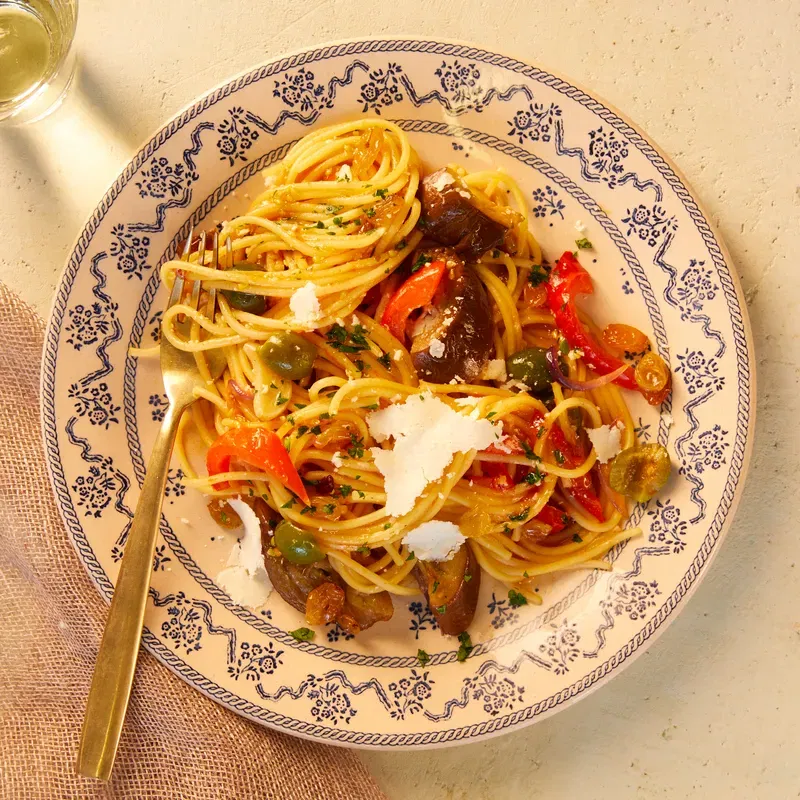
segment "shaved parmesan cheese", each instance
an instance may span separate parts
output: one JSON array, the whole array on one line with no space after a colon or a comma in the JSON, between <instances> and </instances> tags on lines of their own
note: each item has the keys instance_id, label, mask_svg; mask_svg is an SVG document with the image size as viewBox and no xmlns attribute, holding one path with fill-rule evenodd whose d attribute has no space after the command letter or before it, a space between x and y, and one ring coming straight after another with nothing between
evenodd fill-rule
<instances>
[{"instance_id":1,"label":"shaved parmesan cheese","mask_svg":"<svg viewBox=\"0 0 800 800\"><path fill-rule=\"evenodd\" d=\"M455 398L454 401L456 405L468 407L473 407L483 398L476 396L468 396L460 398Z\"/></svg>"},{"instance_id":2,"label":"shaved parmesan cheese","mask_svg":"<svg viewBox=\"0 0 800 800\"><path fill-rule=\"evenodd\" d=\"M502 359L492 359L487 362L480 377L484 380L490 380L505 381L507 377L505 361Z\"/></svg>"},{"instance_id":3,"label":"shaved parmesan cheese","mask_svg":"<svg viewBox=\"0 0 800 800\"><path fill-rule=\"evenodd\" d=\"M337 470L342 467L344 462L343 461L342 455L340 451L336 451L333 455L331 459L332 463Z\"/></svg>"},{"instance_id":4,"label":"shaved parmesan cheese","mask_svg":"<svg viewBox=\"0 0 800 800\"><path fill-rule=\"evenodd\" d=\"M432 188L440 192L444 190L448 186L455 183L455 178L446 170L442 170L440 173L432 183Z\"/></svg>"},{"instance_id":5,"label":"shaved parmesan cheese","mask_svg":"<svg viewBox=\"0 0 800 800\"><path fill-rule=\"evenodd\" d=\"M461 414L430 393L411 395L404 403L396 403L382 410L369 414L366 419L371 434L379 443L394 438L394 449L370 448L377 468L384 477L387 498L386 511L390 516L400 516L412 510L415 502L430 482L439 480L455 454L484 449L495 442L502 431L502 425L492 425L490 421L472 419Z\"/></svg>"},{"instance_id":6,"label":"shaved parmesan cheese","mask_svg":"<svg viewBox=\"0 0 800 800\"><path fill-rule=\"evenodd\" d=\"M594 448L599 463L605 464L617 455L621 449L621 435L623 428L621 422L616 422L613 426L605 425L592 429L587 429L587 434Z\"/></svg>"},{"instance_id":7,"label":"shaved parmesan cheese","mask_svg":"<svg viewBox=\"0 0 800 800\"><path fill-rule=\"evenodd\" d=\"M432 520L424 523L408 532L402 541L419 561L443 561L451 559L464 543L466 539L454 523L445 521Z\"/></svg>"},{"instance_id":8,"label":"shaved parmesan cheese","mask_svg":"<svg viewBox=\"0 0 800 800\"><path fill-rule=\"evenodd\" d=\"M297 323L308 329L313 329L321 314L321 309L319 301L316 295L316 291L317 287L311 282L307 282L304 286L294 292L290 300L289 305Z\"/></svg>"},{"instance_id":9,"label":"shaved parmesan cheese","mask_svg":"<svg viewBox=\"0 0 800 800\"><path fill-rule=\"evenodd\" d=\"M664 422L668 428L672 426L674 422L673 416L669 412L665 412L661 414L661 418Z\"/></svg>"},{"instance_id":10,"label":"shaved parmesan cheese","mask_svg":"<svg viewBox=\"0 0 800 800\"><path fill-rule=\"evenodd\" d=\"M576 231L580 233L585 233L587 229L586 226L581 220L577 220L574 225Z\"/></svg>"},{"instance_id":11,"label":"shaved parmesan cheese","mask_svg":"<svg viewBox=\"0 0 800 800\"><path fill-rule=\"evenodd\" d=\"M430 355L434 358L439 359L444 355L445 351L445 347L443 342L435 338L430 341L429 345L429 349Z\"/></svg>"},{"instance_id":12,"label":"shaved parmesan cheese","mask_svg":"<svg viewBox=\"0 0 800 800\"><path fill-rule=\"evenodd\" d=\"M348 181L348 182L352 180L352 173L350 165L344 163L340 168L337 173L337 181Z\"/></svg>"},{"instance_id":13,"label":"shaved parmesan cheese","mask_svg":"<svg viewBox=\"0 0 800 800\"><path fill-rule=\"evenodd\" d=\"M231 507L242 520L244 527L244 534L240 542L233 546L225 568L217 575L217 582L228 594L235 603L254 609L263 605L271 593L272 586L266 571L261 542L261 528L255 512L241 499L228 499Z\"/></svg>"}]
</instances>

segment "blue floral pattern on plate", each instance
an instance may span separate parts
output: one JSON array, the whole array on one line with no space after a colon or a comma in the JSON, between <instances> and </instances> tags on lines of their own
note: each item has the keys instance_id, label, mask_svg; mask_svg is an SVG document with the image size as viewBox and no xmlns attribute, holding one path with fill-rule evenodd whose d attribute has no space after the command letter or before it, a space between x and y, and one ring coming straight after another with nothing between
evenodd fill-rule
<instances>
[{"instance_id":1,"label":"blue floral pattern on plate","mask_svg":"<svg viewBox=\"0 0 800 800\"><path fill-rule=\"evenodd\" d=\"M618 671L673 617L717 550L745 472L753 419L753 370L746 318L724 250L692 195L651 143L601 102L556 76L502 55L451 43L409 39L356 41L281 58L215 90L164 128L136 155L88 222L64 271L48 332L42 376L45 443L56 496L75 547L100 592L109 597L124 549L148 450L166 405L156 360L128 356L128 348L157 344L163 299L157 268L175 253L190 224L212 227L264 169L315 124L372 114L397 121L432 164L482 154L515 174L524 191L533 228L550 258L573 245L576 217L590 220L595 253L589 269L623 278L600 284L615 319L635 318L674 368L674 393L663 414L632 401L638 439L666 443L678 469L662 496L634 510L630 523L643 533L609 553L610 572L568 573L542 589L543 605L511 608L505 591L485 575L470 654L459 663L457 641L442 636L428 607L418 599L397 600L394 620L354 638L334 625L318 633L313 641L298 642L289 635L303 619L279 601L258 612L236 606L214 580L236 538L210 525L203 504L176 465L170 470L143 642L152 653L214 699L260 723L319 740L378 747L422 746L471 740L518 727L563 707Z\"/></svg>"}]
</instances>

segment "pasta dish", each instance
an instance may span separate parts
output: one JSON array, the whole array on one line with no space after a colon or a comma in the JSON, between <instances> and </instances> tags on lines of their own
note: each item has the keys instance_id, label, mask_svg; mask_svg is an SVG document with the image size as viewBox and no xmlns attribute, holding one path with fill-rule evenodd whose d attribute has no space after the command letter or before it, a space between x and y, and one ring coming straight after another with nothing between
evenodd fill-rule
<instances>
[{"instance_id":1,"label":"pasta dish","mask_svg":"<svg viewBox=\"0 0 800 800\"><path fill-rule=\"evenodd\" d=\"M182 421L175 452L191 485L208 497L209 512L220 526L246 530L220 583L236 601L236 582L262 572L262 593L241 602L261 604L270 588L304 614L309 626L335 623L353 634L392 617L394 602L423 594L443 634L459 635L466 653L482 577L501 581L513 606L540 603L539 576L575 569L606 569L609 548L638 532L626 527L630 503L650 499L670 473L669 455L660 444L638 444L625 395L636 391L658 406L671 389L670 371L643 332L622 323L598 329L575 300L593 291L592 277L580 262L593 245L586 238L565 242L566 252L544 256L527 218L525 197L510 175L501 171L468 172L456 163L428 171L403 131L389 120L365 118L316 130L297 142L282 160L264 171L265 187L246 213L186 246L186 259L165 263L161 277L170 285L177 270L203 283L199 306L175 305L164 313L161 333L178 348L192 351L207 385ZM180 314L191 318L191 338L179 337L175 324ZM197 464L196 441L201 440L205 469ZM292 633L298 639L314 638L305 626Z\"/></svg>"}]
</instances>

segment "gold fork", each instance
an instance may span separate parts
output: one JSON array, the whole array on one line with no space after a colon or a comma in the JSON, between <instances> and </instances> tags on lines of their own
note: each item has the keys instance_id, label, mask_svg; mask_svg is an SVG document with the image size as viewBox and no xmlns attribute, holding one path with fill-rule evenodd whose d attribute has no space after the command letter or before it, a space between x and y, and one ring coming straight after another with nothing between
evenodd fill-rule
<instances>
[{"instance_id":1,"label":"gold fork","mask_svg":"<svg viewBox=\"0 0 800 800\"><path fill-rule=\"evenodd\" d=\"M110 777L128 704L137 661L169 463L182 414L195 400L194 389L204 385L193 353L179 350L162 335L160 350L162 377L169 404L149 460L146 474L129 533L96 664L86 708L76 769L80 775L106 780ZM178 270L167 307L183 302L185 278ZM197 310L200 294L200 280L192 282L187 304ZM191 318L176 321L175 328L181 337L189 338ZM188 261L192 247L193 227L189 232L181 258ZM218 269L218 235L215 231L211 266ZM211 290L204 311L212 319L215 297ZM205 235L201 234L197 259L204 259Z\"/></svg>"}]
</instances>

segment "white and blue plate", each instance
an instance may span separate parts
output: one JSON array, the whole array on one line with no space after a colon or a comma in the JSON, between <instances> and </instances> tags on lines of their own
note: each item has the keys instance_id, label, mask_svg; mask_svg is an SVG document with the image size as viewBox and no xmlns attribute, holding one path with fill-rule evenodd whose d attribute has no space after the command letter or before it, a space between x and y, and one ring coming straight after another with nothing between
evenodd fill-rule
<instances>
[{"instance_id":1,"label":"white and blue plate","mask_svg":"<svg viewBox=\"0 0 800 800\"><path fill-rule=\"evenodd\" d=\"M287 633L303 624L302 616L274 595L258 614L236 605L214 581L236 539L216 526L176 465L170 470L143 639L147 649L190 684L236 713L280 731L337 744L376 748L414 748L472 741L521 727L563 708L619 673L665 629L707 572L740 497L752 442L755 383L753 348L741 290L725 247L681 175L645 136L606 103L562 78L509 57L462 44L429 40L358 40L310 50L268 63L210 92L164 126L132 159L88 219L62 275L47 332L42 379L44 439L53 485L63 517L80 558L103 596L110 598L149 452L166 405L157 361L128 357L128 348L155 344L165 298L158 271L193 225L205 229L242 211L262 186L259 172L315 127L373 114L398 122L429 166L457 162L469 169L503 168L521 183L534 232L551 260L584 235L595 245L579 257L595 278L594 314L600 322L623 321L644 329L674 372L674 395L664 414L629 394L640 440L665 443L673 459L673 477L657 499L635 508L630 523L644 534L615 548L607 557L612 571L574 571L540 583L543 605L511 608L505 589L486 578L471 635L476 647L465 664L456 661L457 640L441 637L424 602L397 600L395 618L354 639L335 626L320 630L313 642L297 642ZM419 666L417 649L430 653L430 664Z\"/></svg>"}]
</instances>

